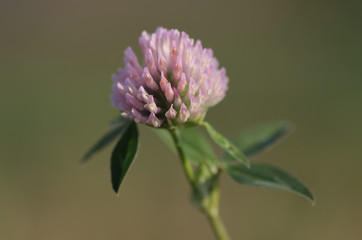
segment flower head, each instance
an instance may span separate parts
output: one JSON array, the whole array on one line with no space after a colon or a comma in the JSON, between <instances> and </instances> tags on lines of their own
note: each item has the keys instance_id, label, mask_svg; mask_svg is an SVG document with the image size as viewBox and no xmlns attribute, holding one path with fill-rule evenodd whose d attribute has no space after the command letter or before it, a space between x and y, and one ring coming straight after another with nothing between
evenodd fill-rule
<instances>
[{"instance_id":1,"label":"flower head","mask_svg":"<svg viewBox=\"0 0 362 240\"><path fill-rule=\"evenodd\" d=\"M139 39L144 59L141 65L131 47L126 48L124 59L125 69L118 69L119 75L114 74L111 98L113 106L121 110L123 116L133 119L139 123L144 123L156 127L182 124L188 122L195 122L204 117L207 109L221 101L224 97L228 87L228 79L224 68L219 69L219 65L211 49L203 48L200 40L194 41L185 33L174 29L170 30L159 27L155 33L149 34L144 31Z\"/></svg>"}]
</instances>

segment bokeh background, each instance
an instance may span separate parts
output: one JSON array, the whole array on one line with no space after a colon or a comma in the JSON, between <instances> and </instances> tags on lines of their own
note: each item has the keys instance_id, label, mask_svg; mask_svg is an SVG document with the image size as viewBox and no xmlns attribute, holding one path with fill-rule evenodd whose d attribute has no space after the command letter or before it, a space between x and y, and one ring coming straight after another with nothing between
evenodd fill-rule
<instances>
[{"instance_id":1,"label":"bokeh background","mask_svg":"<svg viewBox=\"0 0 362 240\"><path fill-rule=\"evenodd\" d=\"M280 191L242 187L223 175L221 211L233 239L274 240L286 239L301 240L341 239L358 240L362 238L362 176L361 172L362 100L362 1L188 1L161 0L145 1L127 0L121 1L41 0L0 0L0 6L0 228L0 239L28 240L159 239L214 239L206 220L188 201L189 190L178 160L156 137L149 128L141 127L141 144L139 153L122 186L118 198L111 190L109 168L110 148L98 155L84 168L80 168L79 161L83 154L94 141L109 128L108 124L118 113L110 104L111 74L123 64L123 52L128 45L138 50L138 38L142 30L154 31L157 26L180 29L201 40L205 46L213 49L222 66L226 67L231 84L226 99L208 112L207 120L228 137L243 128L272 120L288 120L296 124L296 131L274 149L253 159L271 162L292 172L312 188L317 197L317 203L314 207L298 196Z\"/></svg>"}]
</instances>

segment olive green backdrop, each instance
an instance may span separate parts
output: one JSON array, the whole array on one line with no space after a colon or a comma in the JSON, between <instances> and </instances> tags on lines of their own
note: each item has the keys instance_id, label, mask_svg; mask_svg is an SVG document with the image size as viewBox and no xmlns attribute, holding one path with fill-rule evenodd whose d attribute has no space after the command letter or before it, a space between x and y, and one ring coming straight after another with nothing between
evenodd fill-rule
<instances>
[{"instance_id":1,"label":"olive green backdrop","mask_svg":"<svg viewBox=\"0 0 362 240\"><path fill-rule=\"evenodd\" d=\"M312 187L318 201L314 207L298 196L280 191L242 187L223 175L221 211L233 239L272 240L323 240L361 240L362 208L361 142L362 102L362 1L254 1L135 1L82 1L78 0L50 1L0 0L0 239L28 240L169 239L214 239L205 218L188 201L188 187L177 158L160 142L149 128L141 127L140 151L122 186L118 198L111 190L109 168L110 148L98 155L84 168L80 168L79 161L83 153L108 127L108 121L117 116L117 110L112 108L108 97L111 87L110 75L123 65L123 51L130 45L138 50L138 38L142 30L154 31L157 26L182 29L195 39L201 39L204 46L212 49L230 78L229 90L224 101L209 111L206 119L229 138L239 129L272 120L289 120L297 126L296 131L276 148L252 160L271 162L292 172Z\"/></svg>"}]
</instances>

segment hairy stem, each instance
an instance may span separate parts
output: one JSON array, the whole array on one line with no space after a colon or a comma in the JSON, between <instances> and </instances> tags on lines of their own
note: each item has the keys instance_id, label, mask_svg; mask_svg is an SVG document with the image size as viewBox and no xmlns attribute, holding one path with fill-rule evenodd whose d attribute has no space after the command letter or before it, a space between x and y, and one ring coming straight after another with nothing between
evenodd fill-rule
<instances>
[{"instance_id":1,"label":"hairy stem","mask_svg":"<svg viewBox=\"0 0 362 240\"><path fill-rule=\"evenodd\" d=\"M207 198L206 204L201 203L201 207L202 211L207 217L215 235L217 240L230 240L230 238L223 223L220 218L219 213L219 202L220 194L219 187L217 179L216 179L215 183L212 187L210 194ZM182 145L180 141L180 137L178 129L171 129L169 130L177 150L179 156L187 179L193 191L199 194L200 192L198 184L195 178L194 171L190 162L187 158L183 150ZM218 178L219 174L215 177Z\"/></svg>"}]
</instances>

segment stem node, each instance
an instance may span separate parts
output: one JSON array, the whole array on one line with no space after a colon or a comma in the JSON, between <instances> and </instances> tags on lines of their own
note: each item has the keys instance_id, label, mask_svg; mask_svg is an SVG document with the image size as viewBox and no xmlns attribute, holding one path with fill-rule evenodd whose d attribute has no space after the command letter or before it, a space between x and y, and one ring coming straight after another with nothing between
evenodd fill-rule
<instances>
[{"instance_id":1,"label":"stem node","mask_svg":"<svg viewBox=\"0 0 362 240\"><path fill-rule=\"evenodd\" d=\"M182 146L180 139L180 135L177 128L173 128L169 130L177 150L179 156L187 179L193 191L197 196L199 202L198 206L200 206L202 211L207 217L212 228L215 234L217 240L231 240L227 232L225 227L220 218L219 213L219 202L220 194L218 180L220 175L220 171L213 175L211 180L212 180L211 188L207 194L202 192L202 187L195 177L195 173L191 164L184 152Z\"/></svg>"}]
</instances>

